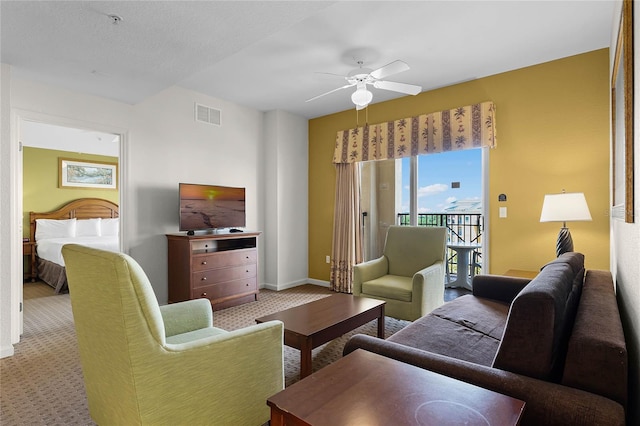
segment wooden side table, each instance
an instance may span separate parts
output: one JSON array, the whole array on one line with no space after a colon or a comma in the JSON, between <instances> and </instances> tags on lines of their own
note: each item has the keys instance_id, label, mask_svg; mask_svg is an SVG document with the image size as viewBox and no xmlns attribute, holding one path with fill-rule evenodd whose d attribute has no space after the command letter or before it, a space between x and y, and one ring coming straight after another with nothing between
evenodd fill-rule
<instances>
[{"instance_id":1,"label":"wooden side table","mask_svg":"<svg viewBox=\"0 0 640 426\"><path fill-rule=\"evenodd\" d=\"M376 354L359 349L269 398L266 403L271 409L270 426L299 425L329 426L372 425L480 424L501 425L517 425L525 408L525 402L508 396Z\"/></svg>"},{"instance_id":2,"label":"wooden side table","mask_svg":"<svg viewBox=\"0 0 640 426\"><path fill-rule=\"evenodd\" d=\"M23 242L23 256L29 256L29 271L24 274L24 281L31 279L31 282L35 282L37 277L36 262L36 251L34 242Z\"/></svg>"}]
</instances>

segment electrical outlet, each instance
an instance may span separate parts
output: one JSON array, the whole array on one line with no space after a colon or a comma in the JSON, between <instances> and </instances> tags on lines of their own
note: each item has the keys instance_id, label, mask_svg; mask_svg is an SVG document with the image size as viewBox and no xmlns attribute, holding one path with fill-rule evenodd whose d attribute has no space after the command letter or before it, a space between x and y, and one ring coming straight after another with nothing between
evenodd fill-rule
<instances>
[{"instance_id":1,"label":"electrical outlet","mask_svg":"<svg viewBox=\"0 0 640 426\"><path fill-rule=\"evenodd\" d=\"M330 262L330 257L328 254L325 259L326 263L329 264Z\"/></svg>"}]
</instances>

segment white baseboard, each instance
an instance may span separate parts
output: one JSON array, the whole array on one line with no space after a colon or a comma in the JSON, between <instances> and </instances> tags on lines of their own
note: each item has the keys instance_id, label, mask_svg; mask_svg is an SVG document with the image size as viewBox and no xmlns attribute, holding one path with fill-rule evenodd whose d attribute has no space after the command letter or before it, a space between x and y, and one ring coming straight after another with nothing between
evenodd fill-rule
<instances>
[{"instance_id":1,"label":"white baseboard","mask_svg":"<svg viewBox=\"0 0 640 426\"><path fill-rule=\"evenodd\" d=\"M328 281L319 280L315 279L307 279L307 281L308 283L320 286L329 288L330 286L330 282Z\"/></svg>"},{"instance_id":2,"label":"white baseboard","mask_svg":"<svg viewBox=\"0 0 640 426\"><path fill-rule=\"evenodd\" d=\"M14 355L14 349L13 345L7 345L9 346L4 346L0 348L0 358L10 357Z\"/></svg>"},{"instance_id":3,"label":"white baseboard","mask_svg":"<svg viewBox=\"0 0 640 426\"><path fill-rule=\"evenodd\" d=\"M260 288L264 288L269 290L278 291L296 287L302 285L307 284L311 284L329 288L329 281L324 281L306 278L307 279L298 280L278 285L269 283L262 283Z\"/></svg>"}]
</instances>

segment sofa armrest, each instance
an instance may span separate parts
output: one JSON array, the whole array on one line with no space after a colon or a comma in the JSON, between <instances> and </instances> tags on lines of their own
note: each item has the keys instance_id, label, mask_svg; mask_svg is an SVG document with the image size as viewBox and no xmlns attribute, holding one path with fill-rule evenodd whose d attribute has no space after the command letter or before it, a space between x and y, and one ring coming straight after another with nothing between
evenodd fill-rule
<instances>
[{"instance_id":1,"label":"sofa armrest","mask_svg":"<svg viewBox=\"0 0 640 426\"><path fill-rule=\"evenodd\" d=\"M484 366L429 352L369 336L360 334L352 337L345 346L343 353L345 355L359 349L363 349L472 384L525 401L526 405L521 422L522 425L577 425L592 424L625 425L625 410L619 403L604 397L577 389L516 374L494 368Z\"/></svg>"},{"instance_id":2,"label":"sofa armrest","mask_svg":"<svg viewBox=\"0 0 640 426\"><path fill-rule=\"evenodd\" d=\"M361 292L362 283L382 276L388 274L388 260L384 255L382 257L369 261L355 265L353 269L353 294L358 296Z\"/></svg>"},{"instance_id":3,"label":"sofa armrest","mask_svg":"<svg viewBox=\"0 0 640 426\"><path fill-rule=\"evenodd\" d=\"M208 299L196 299L160 306L160 310L164 324L165 330L165 336L168 337L204 328L211 327L213 323L213 315L211 305Z\"/></svg>"},{"instance_id":4,"label":"sofa armrest","mask_svg":"<svg viewBox=\"0 0 640 426\"><path fill-rule=\"evenodd\" d=\"M486 275L478 275L474 277L472 287L474 296L511 303L515 297L532 279L488 274Z\"/></svg>"}]
</instances>

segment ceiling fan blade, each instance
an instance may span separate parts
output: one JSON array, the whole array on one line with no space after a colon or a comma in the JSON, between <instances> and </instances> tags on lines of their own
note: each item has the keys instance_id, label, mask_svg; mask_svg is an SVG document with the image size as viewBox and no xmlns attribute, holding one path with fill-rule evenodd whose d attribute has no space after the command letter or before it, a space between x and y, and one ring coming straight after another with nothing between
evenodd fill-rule
<instances>
[{"instance_id":1,"label":"ceiling fan blade","mask_svg":"<svg viewBox=\"0 0 640 426\"><path fill-rule=\"evenodd\" d=\"M420 86L402 83L387 81L375 81L373 84L374 87L380 89L393 91L413 95L417 95L422 91L422 87Z\"/></svg>"},{"instance_id":2,"label":"ceiling fan blade","mask_svg":"<svg viewBox=\"0 0 640 426\"><path fill-rule=\"evenodd\" d=\"M400 60L395 61L390 63L371 72L370 74L373 78L378 79L382 79L388 76L402 72L410 69L410 67L404 62Z\"/></svg>"},{"instance_id":3,"label":"ceiling fan blade","mask_svg":"<svg viewBox=\"0 0 640 426\"><path fill-rule=\"evenodd\" d=\"M348 84L343 86L324 93L311 98L306 100L305 102L307 102L315 100L319 98L327 95L340 90L354 86L357 83L352 83L354 84Z\"/></svg>"}]
</instances>

